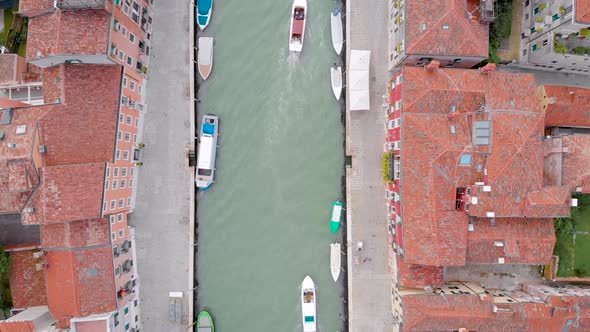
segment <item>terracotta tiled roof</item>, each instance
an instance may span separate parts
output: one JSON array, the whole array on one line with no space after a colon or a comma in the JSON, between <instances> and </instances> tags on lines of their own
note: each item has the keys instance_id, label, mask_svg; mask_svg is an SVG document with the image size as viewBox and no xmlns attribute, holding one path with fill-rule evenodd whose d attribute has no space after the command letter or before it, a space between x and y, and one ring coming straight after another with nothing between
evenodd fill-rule
<instances>
[{"instance_id":1,"label":"terracotta tiled roof","mask_svg":"<svg viewBox=\"0 0 590 332\"><path fill-rule=\"evenodd\" d=\"M20 0L19 3L19 12L25 12L46 11L54 11L53 6L54 0Z\"/></svg>"},{"instance_id":2,"label":"terracotta tiled roof","mask_svg":"<svg viewBox=\"0 0 590 332\"><path fill-rule=\"evenodd\" d=\"M548 264L551 260L555 239L553 219L496 218L493 226L488 218L474 218L473 223L474 231L468 233L467 248L467 256L466 261L470 263L497 263L500 257L505 258L505 263L526 264ZM501 241L503 246L495 246L496 241Z\"/></svg>"},{"instance_id":3,"label":"terracotta tiled roof","mask_svg":"<svg viewBox=\"0 0 590 332\"><path fill-rule=\"evenodd\" d=\"M443 268L434 266L426 266L409 264L398 258L397 261L397 282L399 287L422 288L427 286L434 287L440 286L444 283L443 276Z\"/></svg>"},{"instance_id":4,"label":"terracotta tiled roof","mask_svg":"<svg viewBox=\"0 0 590 332\"><path fill-rule=\"evenodd\" d=\"M42 244L44 248L72 248L102 245L110 243L109 223L108 218L102 218L100 219L75 221L48 225L42 225L41 229L42 239Z\"/></svg>"},{"instance_id":5,"label":"terracotta tiled roof","mask_svg":"<svg viewBox=\"0 0 590 332\"><path fill-rule=\"evenodd\" d=\"M406 0L407 11L406 26L406 32L407 54L428 55L468 56L488 58L488 49L489 29L487 24L483 24L478 21L467 18L466 0L434 0L426 1ZM448 29L444 29L443 25L448 25ZM427 30L422 30L424 23Z\"/></svg>"},{"instance_id":6,"label":"terracotta tiled roof","mask_svg":"<svg viewBox=\"0 0 590 332\"><path fill-rule=\"evenodd\" d=\"M405 262L413 264L439 266L464 265L466 249L468 214L455 209L457 187L473 186L477 182L483 182L492 189L484 193L482 186L475 186L472 196L479 196L479 202L470 207L469 214L473 216L486 216L488 211L494 212L496 217L551 217L565 215L569 210L569 189L564 187L548 188L543 186L543 115L535 93L533 75L494 72L485 75L473 70L453 69L439 69L431 72L415 67L404 67L401 151L402 213ZM474 145L474 125L475 121L489 121L490 127L489 145ZM468 155L469 162L461 163L462 155Z\"/></svg>"},{"instance_id":7,"label":"terracotta tiled roof","mask_svg":"<svg viewBox=\"0 0 590 332\"><path fill-rule=\"evenodd\" d=\"M575 20L580 23L585 23L590 24L590 0L576 0L575 3L576 9L575 7L576 16Z\"/></svg>"},{"instance_id":8,"label":"terracotta tiled roof","mask_svg":"<svg viewBox=\"0 0 590 332\"><path fill-rule=\"evenodd\" d=\"M22 217L24 223L41 224L61 223L70 221L102 218L102 201L106 163L95 163L93 164L82 164L66 166L45 167L41 169L41 183L39 188L33 195L32 199L27 203L27 207L35 208L34 212L23 212Z\"/></svg>"},{"instance_id":9,"label":"terracotta tiled roof","mask_svg":"<svg viewBox=\"0 0 590 332\"><path fill-rule=\"evenodd\" d=\"M60 87L56 87L51 78L61 76L56 74L63 73L63 94L60 99L63 105L51 107L51 112L45 115L41 122L41 142L48 146L48 151L44 156L45 164L49 166L66 164L113 161L121 82L121 66L115 65L63 65L44 71L44 92L46 101L51 101L60 96Z\"/></svg>"},{"instance_id":10,"label":"terracotta tiled roof","mask_svg":"<svg viewBox=\"0 0 590 332\"><path fill-rule=\"evenodd\" d=\"M36 331L34 323L31 321L0 321L0 332L34 332Z\"/></svg>"},{"instance_id":11,"label":"terracotta tiled roof","mask_svg":"<svg viewBox=\"0 0 590 332\"><path fill-rule=\"evenodd\" d=\"M48 264L46 271L48 304L51 312L57 321L59 327L68 327L70 318L112 311L116 309L116 296L114 290L114 275L112 263L112 247L108 245L97 248L85 249L80 248L73 251L47 251L46 260Z\"/></svg>"},{"instance_id":12,"label":"terracotta tiled roof","mask_svg":"<svg viewBox=\"0 0 590 332\"><path fill-rule=\"evenodd\" d=\"M25 251L16 251L10 253L11 258L10 287L12 299L15 308L24 308L43 305L47 304L45 276L43 270L37 271L36 267L36 263L41 263L43 259L38 259L34 258L33 253L40 250L27 250Z\"/></svg>"},{"instance_id":13,"label":"terracotta tiled roof","mask_svg":"<svg viewBox=\"0 0 590 332\"><path fill-rule=\"evenodd\" d=\"M582 191L586 193L590 193L590 168L587 166L590 165L590 135L568 135L562 137L563 147L567 152L562 155L562 167L561 172L562 180L562 184L570 187L575 190L578 187L582 187Z\"/></svg>"},{"instance_id":14,"label":"terracotta tiled roof","mask_svg":"<svg viewBox=\"0 0 590 332\"><path fill-rule=\"evenodd\" d=\"M539 96L543 105L546 105L545 125L549 127L557 126L568 127L590 127L590 89L566 86L544 85L539 88ZM589 16L590 14L590 0L588 0L589 8Z\"/></svg>"},{"instance_id":15,"label":"terracotta tiled roof","mask_svg":"<svg viewBox=\"0 0 590 332\"><path fill-rule=\"evenodd\" d=\"M65 11L57 10L47 15L43 15L29 19L28 27L27 50L27 60L30 61L42 57L65 54L97 54L106 55L108 51L108 36L111 18L111 14L103 10L87 10ZM71 59L75 59L74 55Z\"/></svg>"}]
</instances>

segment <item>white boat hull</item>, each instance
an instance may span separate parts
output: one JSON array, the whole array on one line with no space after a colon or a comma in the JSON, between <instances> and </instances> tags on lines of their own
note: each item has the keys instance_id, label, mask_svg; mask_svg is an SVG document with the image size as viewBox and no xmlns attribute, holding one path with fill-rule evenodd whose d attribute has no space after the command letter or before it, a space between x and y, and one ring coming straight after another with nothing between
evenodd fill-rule
<instances>
[{"instance_id":1,"label":"white boat hull","mask_svg":"<svg viewBox=\"0 0 590 332\"><path fill-rule=\"evenodd\" d=\"M214 182L217 147L217 143L219 126L219 120L217 116L209 114L205 114L203 117L199 139L197 161L197 165L195 173L195 183L198 188L203 191L209 189Z\"/></svg>"},{"instance_id":2,"label":"white boat hull","mask_svg":"<svg viewBox=\"0 0 590 332\"><path fill-rule=\"evenodd\" d=\"M315 289L315 285L312 279L308 276L306 276L302 283L301 288L302 313L303 331L306 332L316 332L317 326L316 303L317 295Z\"/></svg>"},{"instance_id":3,"label":"white boat hull","mask_svg":"<svg viewBox=\"0 0 590 332\"><path fill-rule=\"evenodd\" d=\"M208 78L212 70L213 62L213 37L200 37L198 40L198 70L201 77L205 80Z\"/></svg>"},{"instance_id":4,"label":"white boat hull","mask_svg":"<svg viewBox=\"0 0 590 332\"><path fill-rule=\"evenodd\" d=\"M331 244L330 245L330 265L332 277L335 282L338 280L341 269L341 247L339 243L333 243Z\"/></svg>"},{"instance_id":5,"label":"white boat hull","mask_svg":"<svg viewBox=\"0 0 590 332\"><path fill-rule=\"evenodd\" d=\"M303 48L303 44L305 35L305 28L308 11L307 4L306 0L294 0L292 7L290 20L291 20L290 28L289 41L289 50L292 52L301 52ZM296 9L303 9L302 19L296 19Z\"/></svg>"},{"instance_id":6,"label":"white boat hull","mask_svg":"<svg viewBox=\"0 0 590 332\"><path fill-rule=\"evenodd\" d=\"M331 70L331 83L333 92L336 99L339 100L341 95L342 89L342 72L341 67L332 67Z\"/></svg>"},{"instance_id":7,"label":"white boat hull","mask_svg":"<svg viewBox=\"0 0 590 332\"><path fill-rule=\"evenodd\" d=\"M333 48L338 55L340 55L343 47L343 34L342 19L342 15L340 11L336 8L331 14L331 32Z\"/></svg>"}]
</instances>

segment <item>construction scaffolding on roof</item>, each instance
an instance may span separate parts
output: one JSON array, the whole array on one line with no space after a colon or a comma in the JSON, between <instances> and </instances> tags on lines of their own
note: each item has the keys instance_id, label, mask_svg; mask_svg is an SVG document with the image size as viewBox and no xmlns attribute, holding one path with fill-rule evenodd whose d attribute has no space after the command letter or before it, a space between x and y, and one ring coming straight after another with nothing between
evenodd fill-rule
<instances>
[{"instance_id":1,"label":"construction scaffolding on roof","mask_svg":"<svg viewBox=\"0 0 590 332\"><path fill-rule=\"evenodd\" d=\"M56 3L58 9L65 10L72 10L93 9L101 9L105 8L108 0L57 0Z\"/></svg>"}]
</instances>

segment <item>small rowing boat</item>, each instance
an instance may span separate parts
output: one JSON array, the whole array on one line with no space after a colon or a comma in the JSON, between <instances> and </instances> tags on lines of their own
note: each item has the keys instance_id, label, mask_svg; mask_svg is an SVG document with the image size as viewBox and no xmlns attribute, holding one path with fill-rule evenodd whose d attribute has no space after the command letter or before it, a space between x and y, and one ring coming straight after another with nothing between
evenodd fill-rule
<instances>
[{"instance_id":1,"label":"small rowing boat","mask_svg":"<svg viewBox=\"0 0 590 332\"><path fill-rule=\"evenodd\" d=\"M315 286L313 280L308 276L306 276L302 283L301 287L302 305L303 332L316 332L316 297Z\"/></svg>"},{"instance_id":2,"label":"small rowing boat","mask_svg":"<svg viewBox=\"0 0 590 332\"><path fill-rule=\"evenodd\" d=\"M342 90L342 71L340 66L337 67L335 63L331 68L331 83L333 92L337 100L340 98Z\"/></svg>"},{"instance_id":3,"label":"small rowing boat","mask_svg":"<svg viewBox=\"0 0 590 332\"><path fill-rule=\"evenodd\" d=\"M303 43L305 34L305 28L307 12L307 4L306 0L294 0L291 13L291 20L289 42L289 50L293 52L301 52L303 47Z\"/></svg>"},{"instance_id":4,"label":"small rowing boat","mask_svg":"<svg viewBox=\"0 0 590 332\"><path fill-rule=\"evenodd\" d=\"M342 50L343 44L343 37L342 16L341 11L336 6L331 14L331 34L333 47L336 53L340 55Z\"/></svg>"},{"instance_id":5,"label":"small rowing boat","mask_svg":"<svg viewBox=\"0 0 590 332\"><path fill-rule=\"evenodd\" d=\"M196 186L202 191L209 189L214 182L217 144L218 134L219 120L216 115L206 114L203 117L198 147L197 168L195 178Z\"/></svg>"},{"instance_id":6,"label":"small rowing boat","mask_svg":"<svg viewBox=\"0 0 590 332\"><path fill-rule=\"evenodd\" d=\"M340 226L343 207L343 202L339 200L335 200L333 204L332 215L330 224L331 232L335 234L338 230Z\"/></svg>"},{"instance_id":7,"label":"small rowing boat","mask_svg":"<svg viewBox=\"0 0 590 332\"><path fill-rule=\"evenodd\" d=\"M341 268L341 247L339 243L331 243L330 246L330 267L332 276L334 281L336 282L339 276Z\"/></svg>"},{"instance_id":8,"label":"small rowing boat","mask_svg":"<svg viewBox=\"0 0 590 332\"><path fill-rule=\"evenodd\" d=\"M206 311L201 311L198 316L197 323L197 332L214 332L214 327L213 320L209 313Z\"/></svg>"},{"instance_id":9,"label":"small rowing boat","mask_svg":"<svg viewBox=\"0 0 590 332\"><path fill-rule=\"evenodd\" d=\"M212 70L213 60L213 37L200 37L198 40L198 70L201 77L206 80L210 74Z\"/></svg>"},{"instance_id":10,"label":"small rowing boat","mask_svg":"<svg viewBox=\"0 0 590 332\"><path fill-rule=\"evenodd\" d=\"M197 3L197 23L200 29L203 30L206 28L210 21L210 19L212 12L213 0L198 0Z\"/></svg>"}]
</instances>

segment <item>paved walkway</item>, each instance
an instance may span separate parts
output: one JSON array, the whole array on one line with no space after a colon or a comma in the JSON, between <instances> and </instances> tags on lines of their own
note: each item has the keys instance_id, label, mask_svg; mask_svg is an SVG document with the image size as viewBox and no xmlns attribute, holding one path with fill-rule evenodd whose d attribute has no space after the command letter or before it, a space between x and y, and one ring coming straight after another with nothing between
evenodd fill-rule
<instances>
[{"instance_id":1,"label":"paved walkway","mask_svg":"<svg viewBox=\"0 0 590 332\"><path fill-rule=\"evenodd\" d=\"M141 285L140 301L141 305L143 332L185 332L192 322L193 284L193 258L194 190L192 172L188 166L187 153L192 143L194 117L191 110L192 69L191 15L190 2L181 0L155 1L155 13L147 92L147 109L144 120L142 159L144 165L140 166L135 210L129 221L135 227L138 271ZM169 291L184 291L182 322L168 321Z\"/></svg>"},{"instance_id":2,"label":"paved walkway","mask_svg":"<svg viewBox=\"0 0 590 332\"><path fill-rule=\"evenodd\" d=\"M347 227L348 233L349 331L354 332L383 332L392 330L393 322L391 311L391 295L392 274L388 267L388 252L385 195L381 172L384 137L384 113L381 107L388 77L387 62L387 0L375 0L355 1L347 0L347 55L351 49L371 50L370 84L372 109L368 111L347 112L347 155L352 156L352 167L347 168ZM356 252L356 244L360 240L364 244L362 252Z\"/></svg>"}]
</instances>

